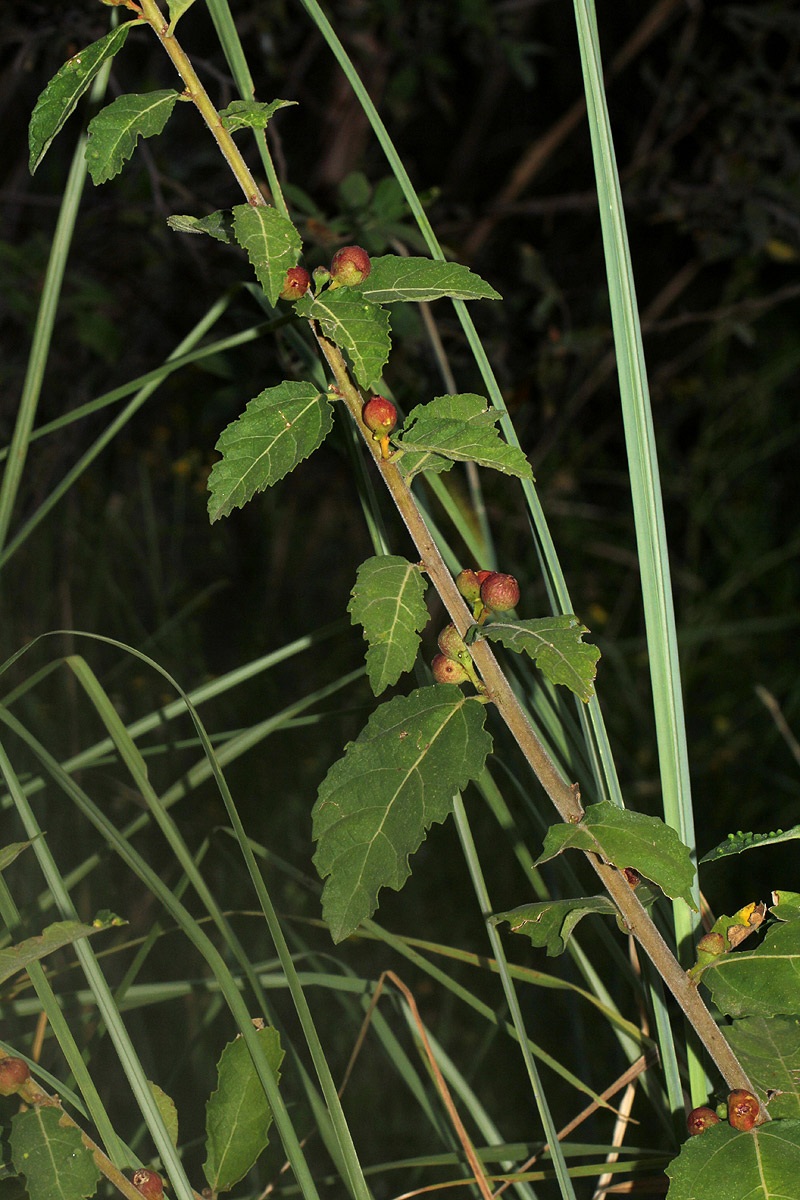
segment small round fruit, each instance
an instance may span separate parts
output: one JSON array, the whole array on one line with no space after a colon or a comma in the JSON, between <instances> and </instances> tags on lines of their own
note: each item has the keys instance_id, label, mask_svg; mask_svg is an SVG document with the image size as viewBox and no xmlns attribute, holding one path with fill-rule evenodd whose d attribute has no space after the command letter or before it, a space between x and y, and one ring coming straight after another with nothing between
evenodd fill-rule
<instances>
[{"instance_id":1,"label":"small round fruit","mask_svg":"<svg viewBox=\"0 0 800 1200\"><path fill-rule=\"evenodd\" d=\"M461 594L470 604L474 604L479 598L480 594L480 581L476 572L470 569L463 569L456 577L455 581L458 589Z\"/></svg>"},{"instance_id":2,"label":"small round fruit","mask_svg":"<svg viewBox=\"0 0 800 1200\"><path fill-rule=\"evenodd\" d=\"M397 421L397 412L394 404L383 396L375 395L365 405L362 412L363 421L371 431L376 439L386 436L394 429Z\"/></svg>"},{"instance_id":3,"label":"small round fruit","mask_svg":"<svg viewBox=\"0 0 800 1200\"><path fill-rule=\"evenodd\" d=\"M715 1110L705 1106L701 1106L692 1110L687 1117L687 1126L690 1135L699 1135L712 1126L721 1122Z\"/></svg>"},{"instance_id":4,"label":"small round fruit","mask_svg":"<svg viewBox=\"0 0 800 1200\"><path fill-rule=\"evenodd\" d=\"M520 591L518 583L513 576L499 573L495 573L483 582L481 586L481 600L486 607L495 612L504 612L515 608L520 599Z\"/></svg>"},{"instance_id":5,"label":"small round fruit","mask_svg":"<svg viewBox=\"0 0 800 1200\"><path fill-rule=\"evenodd\" d=\"M15 1094L19 1089L30 1077L30 1071L26 1062L21 1058L10 1056L0 1060L0 1095L7 1096Z\"/></svg>"},{"instance_id":6,"label":"small round fruit","mask_svg":"<svg viewBox=\"0 0 800 1200\"><path fill-rule=\"evenodd\" d=\"M728 1121L731 1126L740 1131L750 1131L760 1120L760 1106L757 1097L745 1089L736 1089L728 1095Z\"/></svg>"},{"instance_id":7,"label":"small round fruit","mask_svg":"<svg viewBox=\"0 0 800 1200\"><path fill-rule=\"evenodd\" d=\"M141 1168L134 1173L132 1181L134 1185L147 1200L162 1200L164 1195L163 1182L159 1174L154 1171L145 1168Z\"/></svg>"},{"instance_id":8,"label":"small round fruit","mask_svg":"<svg viewBox=\"0 0 800 1200\"><path fill-rule=\"evenodd\" d=\"M280 296L282 300L294 301L303 296L310 286L311 278L306 268L296 266L288 269Z\"/></svg>"},{"instance_id":9,"label":"small round fruit","mask_svg":"<svg viewBox=\"0 0 800 1200\"><path fill-rule=\"evenodd\" d=\"M703 935L698 941L697 946L698 951L715 957L724 953L726 949L724 937L718 932L710 932Z\"/></svg>"},{"instance_id":10,"label":"small round fruit","mask_svg":"<svg viewBox=\"0 0 800 1200\"><path fill-rule=\"evenodd\" d=\"M638 887L641 882L642 876L636 869L629 867L622 868L622 873L630 887L634 890Z\"/></svg>"},{"instance_id":11,"label":"small round fruit","mask_svg":"<svg viewBox=\"0 0 800 1200\"><path fill-rule=\"evenodd\" d=\"M371 263L367 252L359 246L345 246L336 252L332 259L330 271L333 282L338 286L356 286L365 280L371 272Z\"/></svg>"},{"instance_id":12,"label":"small round fruit","mask_svg":"<svg viewBox=\"0 0 800 1200\"><path fill-rule=\"evenodd\" d=\"M468 680L467 673L460 663L440 653L435 656L431 665L434 678L437 683L444 683L461 684Z\"/></svg>"},{"instance_id":13,"label":"small round fruit","mask_svg":"<svg viewBox=\"0 0 800 1200\"><path fill-rule=\"evenodd\" d=\"M453 623L446 625L437 638L440 651L447 657L459 661L462 655L467 655L468 651L463 639Z\"/></svg>"},{"instance_id":14,"label":"small round fruit","mask_svg":"<svg viewBox=\"0 0 800 1200\"><path fill-rule=\"evenodd\" d=\"M478 581L481 587L485 580L497 573L490 570L480 570L476 572Z\"/></svg>"}]
</instances>

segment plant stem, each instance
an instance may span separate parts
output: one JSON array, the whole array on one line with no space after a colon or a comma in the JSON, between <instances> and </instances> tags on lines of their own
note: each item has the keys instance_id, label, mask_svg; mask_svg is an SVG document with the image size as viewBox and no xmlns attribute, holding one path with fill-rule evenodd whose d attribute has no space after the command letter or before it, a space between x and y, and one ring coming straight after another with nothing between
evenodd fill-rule
<instances>
[{"instance_id":1,"label":"plant stem","mask_svg":"<svg viewBox=\"0 0 800 1200\"><path fill-rule=\"evenodd\" d=\"M169 25L155 0L140 0L140 6L143 17L153 29L185 85L185 95L195 103L250 204L254 206L263 206L267 203L231 135L225 128L217 110L211 101L190 61L175 37L169 34Z\"/></svg>"},{"instance_id":2,"label":"plant stem","mask_svg":"<svg viewBox=\"0 0 800 1200\"><path fill-rule=\"evenodd\" d=\"M730 1088L754 1088L702 999L695 984L683 970L620 871L589 850L585 854L629 928L651 960L705 1046ZM361 418L364 398L351 379L340 351L312 321L312 330L333 374L339 393L353 416L420 555L423 568L434 585L459 633L464 636L474 621L426 525L408 485L393 462L385 460ZM564 822L577 823L583 816L578 790L565 781L538 738L487 641L476 641L469 647L487 688L489 700L493 702Z\"/></svg>"}]
</instances>

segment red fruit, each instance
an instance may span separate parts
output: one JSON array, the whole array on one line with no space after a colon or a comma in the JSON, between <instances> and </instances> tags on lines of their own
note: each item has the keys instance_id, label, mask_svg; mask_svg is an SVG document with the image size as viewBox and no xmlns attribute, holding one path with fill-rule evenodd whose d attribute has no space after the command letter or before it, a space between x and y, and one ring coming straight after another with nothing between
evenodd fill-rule
<instances>
[{"instance_id":1,"label":"red fruit","mask_svg":"<svg viewBox=\"0 0 800 1200\"><path fill-rule=\"evenodd\" d=\"M432 670L434 678L437 683L445 683L460 684L467 681L468 677L467 673L459 662L440 653L435 656L432 662Z\"/></svg>"},{"instance_id":2,"label":"red fruit","mask_svg":"<svg viewBox=\"0 0 800 1200\"><path fill-rule=\"evenodd\" d=\"M30 1071L26 1062L18 1057L9 1056L0 1060L0 1095L7 1096L13 1095L30 1077Z\"/></svg>"},{"instance_id":3,"label":"red fruit","mask_svg":"<svg viewBox=\"0 0 800 1200\"><path fill-rule=\"evenodd\" d=\"M495 573L481 583L481 600L486 607L495 612L504 612L515 608L520 598L520 590L516 579L510 575Z\"/></svg>"},{"instance_id":4,"label":"red fruit","mask_svg":"<svg viewBox=\"0 0 800 1200\"><path fill-rule=\"evenodd\" d=\"M311 281L309 273L304 268L296 266L288 269L280 296L281 299L292 301L299 299L308 290Z\"/></svg>"},{"instance_id":5,"label":"red fruit","mask_svg":"<svg viewBox=\"0 0 800 1200\"><path fill-rule=\"evenodd\" d=\"M387 436L395 426L397 421L397 412L395 406L383 396L375 395L364 406L362 416L364 422L373 433L375 439Z\"/></svg>"},{"instance_id":6,"label":"red fruit","mask_svg":"<svg viewBox=\"0 0 800 1200\"><path fill-rule=\"evenodd\" d=\"M701 1106L692 1110L689 1114L687 1120L687 1125L690 1135L697 1135L703 1133L707 1129L716 1124L721 1120L713 1109L705 1106Z\"/></svg>"},{"instance_id":7,"label":"red fruit","mask_svg":"<svg viewBox=\"0 0 800 1200\"><path fill-rule=\"evenodd\" d=\"M455 625L451 623L444 628L440 633L438 637L438 645L440 650L446 657L459 661L462 655L467 655L468 652L465 644Z\"/></svg>"},{"instance_id":8,"label":"red fruit","mask_svg":"<svg viewBox=\"0 0 800 1200\"><path fill-rule=\"evenodd\" d=\"M480 586L484 583L486 579L490 578L495 572L488 570L482 570L475 572Z\"/></svg>"},{"instance_id":9,"label":"red fruit","mask_svg":"<svg viewBox=\"0 0 800 1200\"><path fill-rule=\"evenodd\" d=\"M164 1195L163 1182L159 1174L149 1169L141 1168L134 1173L132 1182L135 1186L147 1200L162 1200Z\"/></svg>"},{"instance_id":10,"label":"red fruit","mask_svg":"<svg viewBox=\"0 0 800 1200\"><path fill-rule=\"evenodd\" d=\"M626 867L621 870L630 887L634 890L638 887L641 882L641 874L633 868L629 867Z\"/></svg>"},{"instance_id":11,"label":"red fruit","mask_svg":"<svg viewBox=\"0 0 800 1200\"><path fill-rule=\"evenodd\" d=\"M480 594L480 582L475 571L468 569L464 569L458 574L455 581L458 589L461 594L470 604L474 604L479 598Z\"/></svg>"},{"instance_id":12,"label":"red fruit","mask_svg":"<svg viewBox=\"0 0 800 1200\"><path fill-rule=\"evenodd\" d=\"M728 1121L731 1126L740 1131L750 1131L760 1120L760 1106L757 1097L747 1090L737 1089L730 1093L728 1097Z\"/></svg>"},{"instance_id":13,"label":"red fruit","mask_svg":"<svg viewBox=\"0 0 800 1200\"><path fill-rule=\"evenodd\" d=\"M359 284L367 278L371 271L371 263L367 252L359 246L345 246L336 252L332 260L330 271L334 286L354 286Z\"/></svg>"}]
</instances>

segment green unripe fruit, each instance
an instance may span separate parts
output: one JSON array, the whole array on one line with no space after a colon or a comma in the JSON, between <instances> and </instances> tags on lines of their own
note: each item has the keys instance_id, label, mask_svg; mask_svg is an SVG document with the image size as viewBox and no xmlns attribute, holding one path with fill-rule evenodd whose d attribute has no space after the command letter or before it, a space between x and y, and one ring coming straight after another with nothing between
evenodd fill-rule
<instances>
[{"instance_id":1,"label":"green unripe fruit","mask_svg":"<svg viewBox=\"0 0 800 1200\"><path fill-rule=\"evenodd\" d=\"M468 603L473 604L480 598L480 582L475 571L469 569L465 569L460 572L455 580L458 589L461 594Z\"/></svg>"},{"instance_id":2,"label":"green unripe fruit","mask_svg":"<svg viewBox=\"0 0 800 1200\"><path fill-rule=\"evenodd\" d=\"M431 665L434 678L437 683L445 683L460 684L468 681L468 675L459 662L440 653L435 656Z\"/></svg>"},{"instance_id":3,"label":"green unripe fruit","mask_svg":"<svg viewBox=\"0 0 800 1200\"><path fill-rule=\"evenodd\" d=\"M463 656L468 656L468 651L463 639L453 623L445 626L437 638L440 651L449 658L460 661Z\"/></svg>"},{"instance_id":4,"label":"green unripe fruit","mask_svg":"<svg viewBox=\"0 0 800 1200\"><path fill-rule=\"evenodd\" d=\"M703 953L711 955L715 957L725 953L726 949L725 941L722 935L717 932L709 932L699 939L697 946L698 953Z\"/></svg>"},{"instance_id":5,"label":"green unripe fruit","mask_svg":"<svg viewBox=\"0 0 800 1200\"><path fill-rule=\"evenodd\" d=\"M745 1089L736 1089L728 1095L728 1121L731 1126L740 1131L748 1131L761 1121L760 1106L757 1097Z\"/></svg>"},{"instance_id":6,"label":"green unripe fruit","mask_svg":"<svg viewBox=\"0 0 800 1200\"><path fill-rule=\"evenodd\" d=\"M481 585L481 600L486 607L494 612L504 612L515 608L520 598L520 591L518 583L513 576L494 572Z\"/></svg>"},{"instance_id":7,"label":"green unripe fruit","mask_svg":"<svg viewBox=\"0 0 800 1200\"><path fill-rule=\"evenodd\" d=\"M0 1095L7 1096L15 1094L19 1089L30 1077L30 1071L26 1061L17 1057L10 1056L0 1059Z\"/></svg>"},{"instance_id":8,"label":"green unripe fruit","mask_svg":"<svg viewBox=\"0 0 800 1200\"><path fill-rule=\"evenodd\" d=\"M163 1182L159 1174L149 1169L141 1168L134 1173L132 1182L135 1186L147 1200L162 1200L164 1195Z\"/></svg>"},{"instance_id":9,"label":"green unripe fruit","mask_svg":"<svg viewBox=\"0 0 800 1200\"><path fill-rule=\"evenodd\" d=\"M395 428L397 420L397 412L393 403L381 395L375 395L365 405L362 412L362 417L366 425L372 432L375 440L386 436Z\"/></svg>"},{"instance_id":10,"label":"green unripe fruit","mask_svg":"<svg viewBox=\"0 0 800 1200\"><path fill-rule=\"evenodd\" d=\"M705 1105L692 1110L687 1117L687 1125L690 1135L695 1136L705 1132L705 1130L716 1124L720 1123L720 1119L715 1111Z\"/></svg>"},{"instance_id":11,"label":"green unripe fruit","mask_svg":"<svg viewBox=\"0 0 800 1200\"><path fill-rule=\"evenodd\" d=\"M332 279L332 286L356 286L365 280L371 272L371 263L367 252L359 246L345 246L336 252L332 260L330 271Z\"/></svg>"},{"instance_id":12,"label":"green unripe fruit","mask_svg":"<svg viewBox=\"0 0 800 1200\"><path fill-rule=\"evenodd\" d=\"M282 300L294 301L300 298L308 290L311 280L308 271L301 267L293 267L288 269L280 296Z\"/></svg>"}]
</instances>

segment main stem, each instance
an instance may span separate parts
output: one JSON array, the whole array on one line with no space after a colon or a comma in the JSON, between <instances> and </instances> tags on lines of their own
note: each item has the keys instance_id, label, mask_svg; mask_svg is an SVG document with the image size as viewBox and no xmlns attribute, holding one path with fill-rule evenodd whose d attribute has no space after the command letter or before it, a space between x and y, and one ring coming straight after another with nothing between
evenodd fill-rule
<instances>
[{"instance_id":1,"label":"main stem","mask_svg":"<svg viewBox=\"0 0 800 1200\"><path fill-rule=\"evenodd\" d=\"M585 854L629 928L651 960L705 1046L730 1088L753 1090L753 1085L704 1003L695 984L685 973L620 871L592 851ZM463 637L474 621L426 525L412 493L395 464L384 459L361 418L364 399L350 377L340 350L312 323L312 330L334 377L338 389L357 424L420 555L423 568L432 581L456 627ZM469 647L490 697L564 822L576 823L584 816L577 791L566 782L538 738L487 641L476 641Z\"/></svg>"}]
</instances>

